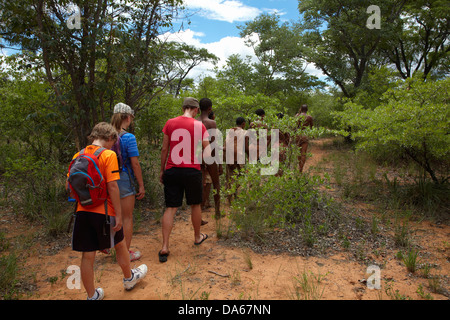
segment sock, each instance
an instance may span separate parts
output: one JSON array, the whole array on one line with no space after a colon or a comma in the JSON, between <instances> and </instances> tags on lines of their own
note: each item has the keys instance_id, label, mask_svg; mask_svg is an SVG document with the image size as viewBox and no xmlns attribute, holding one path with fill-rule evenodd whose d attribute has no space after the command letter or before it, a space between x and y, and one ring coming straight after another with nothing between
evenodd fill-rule
<instances>
[{"instance_id":1,"label":"sock","mask_svg":"<svg viewBox=\"0 0 450 320\"><path fill-rule=\"evenodd\" d=\"M131 273L132 274L130 278L124 278L125 281L129 281L133 280L134 276L134 274L132 270Z\"/></svg>"},{"instance_id":2,"label":"sock","mask_svg":"<svg viewBox=\"0 0 450 320\"><path fill-rule=\"evenodd\" d=\"M98 293L96 289L95 292L93 296L89 298L88 296L88 300L94 300L98 298Z\"/></svg>"}]
</instances>

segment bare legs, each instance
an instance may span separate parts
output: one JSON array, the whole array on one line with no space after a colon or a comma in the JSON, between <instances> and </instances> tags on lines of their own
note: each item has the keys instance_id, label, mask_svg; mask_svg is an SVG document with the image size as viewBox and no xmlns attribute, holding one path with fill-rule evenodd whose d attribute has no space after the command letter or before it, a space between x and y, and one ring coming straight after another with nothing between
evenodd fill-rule
<instances>
[{"instance_id":1,"label":"bare legs","mask_svg":"<svg viewBox=\"0 0 450 320\"><path fill-rule=\"evenodd\" d=\"M136 196L132 195L121 199L122 215L123 225L123 229L125 240L126 246L128 250L130 249L131 241L133 233L133 212L135 205L135 197Z\"/></svg>"},{"instance_id":2,"label":"bare legs","mask_svg":"<svg viewBox=\"0 0 450 320\"><path fill-rule=\"evenodd\" d=\"M299 170L302 174L303 171L303 168L305 164L306 160L306 155L308 146L308 142L305 142L300 145L301 149L301 154L298 158L299 162Z\"/></svg>"},{"instance_id":3,"label":"bare legs","mask_svg":"<svg viewBox=\"0 0 450 320\"><path fill-rule=\"evenodd\" d=\"M166 208L166 209L162 218L162 231L163 241L162 248L160 252L162 254L169 254L169 240L173 225L174 218L178 208ZM191 219L194 230L194 241L199 243L202 239L202 236L200 232L201 222L202 219L201 204L191 205Z\"/></svg>"},{"instance_id":4,"label":"bare legs","mask_svg":"<svg viewBox=\"0 0 450 320\"><path fill-rule=\"evenodd\" d=\"M96 251L90 252L83 252L82 256L80 269L82 281L88 295L88 297L92 297L95 293L94 276L94 266ZM118 263L122 270L124 278L131 278L131 267L128 250L126 246L125 241L122 241L115 246L116 254L116 258Z\"/></svg>"},{"instance_id":5,"label":"bare legs","mask_svg":"<svg viewBox=\"0 0 450 320\"><path fill-rule=\"evenodd\" d=\"M207 169L211 177L212 181L213 187L216 191L214 195L215 211L215 217L216 219L220 219L220 186L219 173L219 169L218 164L214 163L210 165L207 165Z\"/></svg>"}]
</instances>

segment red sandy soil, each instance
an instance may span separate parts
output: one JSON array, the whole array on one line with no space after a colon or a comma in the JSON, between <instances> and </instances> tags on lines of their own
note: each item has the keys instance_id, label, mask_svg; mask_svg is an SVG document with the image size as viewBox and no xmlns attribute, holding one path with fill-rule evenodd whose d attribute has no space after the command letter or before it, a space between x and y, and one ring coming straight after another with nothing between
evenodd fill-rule
<instances>
[{"instance_id":1,"label":"red sandy soil","mask_svg":"<svg viewBox=\"0 0 450 320\"><path fill-rule=\"evenodd\" d=\"M205 210L203 219L210 222L202 227L202 232L208 234L209 238L199 246L195 246L189 211L177 215L171 238L171 252L167 263L159 263L157 254L161 245L161 225L154 221L147 221L141 224L132 241L132 249L139 250L142 254L140 261L133 262L131 266L137 266L144 262L148 267L148 273L145 279L131 291L125 291L122 284L122 272L113 257L98 253L95 266L95 284L105 290L105 300L187 300L194 299L227 300L243 299L278 300L305 299L299 280L306 274L313 283L317 294L310 297L331 300L389 300L393 298L385 292L388 285L400 296L419 300L424 299L416 292L421 284L425 294L430 294L434 300L447 300L448 296L430 292L428 279L423 276L421 269L414 274L408 272L403 262L395 257L398 250L388 251L379 257L373 258L383 266L381 270L381 290L368 289L365 279L371 276L366 274L367 266L351 258L350 253L343 251L325 257L260 254L255 253L249 249L227 246L217 239L213 210ZM37 289L29 296L22 299L43 300L82 300L87 298L84 289L68 289L67 284L68 275L63 274L70 265L80 265L81 254L71 250L70 244L55 254L49 254L45 247L36 244L28 252L25 268L33 278L32 282ZM446 225L437 225L428 221L416 222L411 226L415 231L415 243L419 244L422 252L427 252L427 257L422 261L433 265L430 274L441 276L441 286L447 288L450 265L450 227ZM328 151L321 149L321 143L314 142L310 151L313 155L307 162L305 169L317 163ZM14 234L31 232L22 226ZM321 279L319 283L313 279ZM10 237L12 233L5 233Z\"/></svg>"}]
</instances>

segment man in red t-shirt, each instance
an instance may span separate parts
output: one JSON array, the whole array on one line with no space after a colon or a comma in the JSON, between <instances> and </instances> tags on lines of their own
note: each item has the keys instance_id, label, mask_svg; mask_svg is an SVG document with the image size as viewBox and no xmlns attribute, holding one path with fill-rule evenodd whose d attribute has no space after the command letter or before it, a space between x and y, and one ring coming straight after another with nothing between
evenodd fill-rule
<instances>
[{"instance_id":1,"label":"man in red t-shirt","mask_svg":"<svg viewBox=\"0 0 450 320\"><path fill-rule=\"evenodd\" d=\"M202 178L201 167L203 151L205 149L204 154L210 156L209 135L205 127L202 122L195 119L199 111L199 103L197 99L191 98L186 98L183 103L183 115L167 121L163 129L164 136L161 154L161 167L160 182L164 184L164 191L166 208L162 220L162 229L163 241L162 248L159 252L159 258L160 262L166 262L169 254L169 239L173 224L174 217L178 209L182 204L184 193L186 196L186 203L191 206L191 217L194 230L194 244L199 245L209 236L200 232L201 223L202 183Z\"/></svg>"}]
</instances>

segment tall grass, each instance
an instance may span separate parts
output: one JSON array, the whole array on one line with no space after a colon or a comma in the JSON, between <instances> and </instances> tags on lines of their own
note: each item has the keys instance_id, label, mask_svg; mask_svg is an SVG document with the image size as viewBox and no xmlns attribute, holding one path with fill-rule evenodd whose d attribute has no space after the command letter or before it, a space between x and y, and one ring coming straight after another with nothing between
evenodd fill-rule
<instances>
[{"instance_id":1,"label":"tall grass","mask_svg":"<svg viewBox=\"0 0 450 320\"><path fill-rule=\"evenodd\" d=\"M402 259L408 271L412 273L415 273L418 265L418 250L416 250L412 248L410 248L405 256L404 254L402 258Z\"/></svg>"},{"instance_id":2,"label":"tall grass","mask_svg":"<svg viewBox=\"0 0 450 320\"><path fill-rule=\"evenodd\" d=\"M320 300L323 296L325 288L324 284L322 283L326 276L326 274L324 275L319 274L317 275L312 272L307 272L305 271L298 276L299 277L294 276L294 287L293 298L299 300Z\"/></svg>"},{"instance_id":3,"label":"tall grass","mask_svg":"<svg viewBox=\"0 0 450 320\"><path fill-rule=\"evenodd\" d=\"M18 163L7 162L2 180L3 197L2 202L10 206L13 210L15 214L26 218L28 221L41 223L44 228L47 235L56 236L66 230L73 207L68 201L68 195L65 189L65 184L67 169L68 165L58 163L55 159L41 160L31 157L26 156Z\"/></svg>"},{"instance_id":4,"label":"tall grass","mask_svg":"<svg viewBox=\"0 0 450 320\"><path fill-rule=\"evenodd\" d=\"M375 157L363 151L354 152L348 147L341 147L330 156L333 166L331 173L332 180L340 190L343 198L353 200L360 199L384 205L393 210L402 210L409 209L420 215L433 218L445 218L450 212L450 202L448 196L450 192L450 184L446 182L441 184L436 184L424 174L423 170L415 165L399 161L395 163L384 161L380 155Z\"/></svg>"},{"instance_id":5,"label":"tall grass","mask_svg":"<svg viewBox=\"0 0 450 320\"><path fill-rule=\"evenodd\" d=\"M18 294L16 288L17 281L18 263L16 254L13 252L8 254L0 256L0 298L7 300L16 299Z\"/></svg>"}]
</instances>

